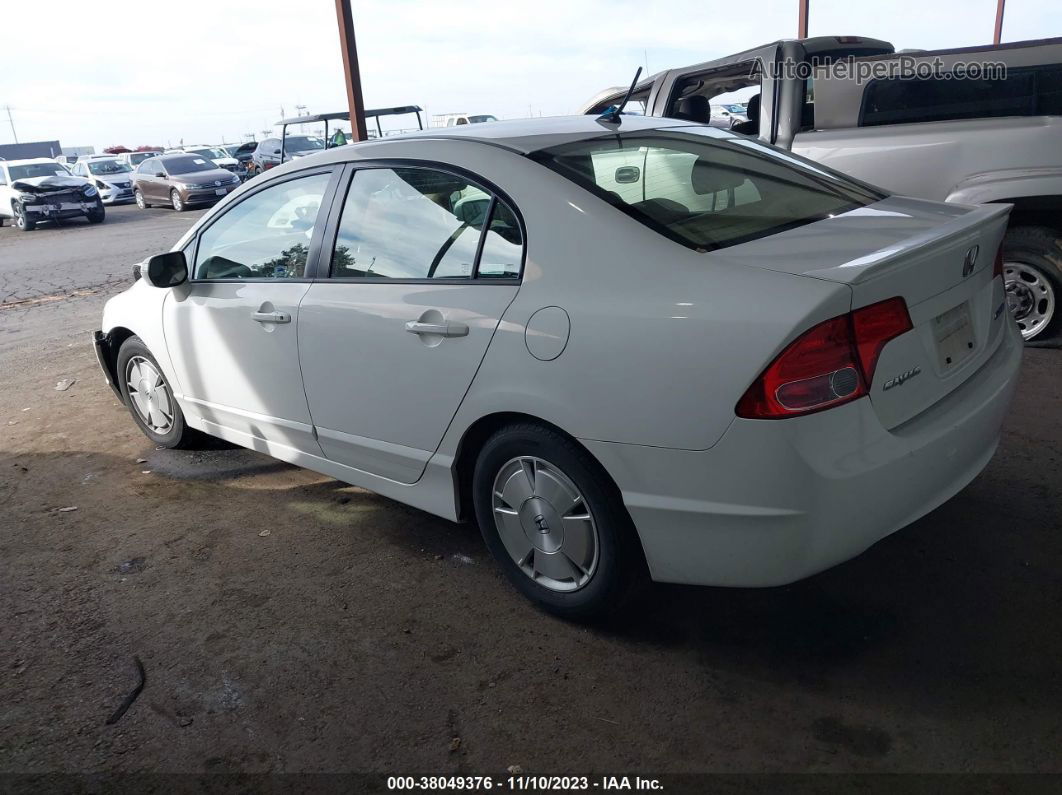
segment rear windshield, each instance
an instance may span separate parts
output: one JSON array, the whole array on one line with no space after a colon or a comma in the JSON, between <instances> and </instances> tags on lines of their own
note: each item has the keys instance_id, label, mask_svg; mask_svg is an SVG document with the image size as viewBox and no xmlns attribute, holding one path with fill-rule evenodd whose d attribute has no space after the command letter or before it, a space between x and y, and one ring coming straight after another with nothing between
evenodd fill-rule
<instances>
[{"instance_id":1,"label":"rear windshield","mask_svg":"<svg viewBox=\"0 0 1062 795\"><path fill-rule=\"evenodd\" d=\"M709 128L686 128L615 134L541 150L529 156L580 185L642 223L693 250L710 251L774 234L879 201L887 195L818 165L759 142Z\"/></svg>"},{"instance_id":2,"label":"rear windshield","mask_svg":"<svg viewBox=\"0 0 1062 795\"><path fill-rule=\"evenodd\" d=\"M325 148L324 142L321 138L314 136L287 136L285 146L286 151L300 151Z\"/></svg>"},{"instance_id":3,"label":"rear windshield","mask_svg":"<svg viewBox=\"0 0 1062 795\"><path fill-rule=\"evenodd\" d=\"M186 156L167 157L163 162L168 173L174 175L193 173L204 171L215 170L217 167L213 162L198 155L186 155Z\"/></svg>"}]
</instances>

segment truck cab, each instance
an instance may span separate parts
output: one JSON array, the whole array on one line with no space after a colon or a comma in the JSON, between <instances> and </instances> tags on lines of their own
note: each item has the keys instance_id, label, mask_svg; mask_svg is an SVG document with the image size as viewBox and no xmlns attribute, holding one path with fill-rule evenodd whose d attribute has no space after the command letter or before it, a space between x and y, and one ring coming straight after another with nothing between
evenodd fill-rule
<instances>
[{"instance_id":1,"label":"truck cab","mask_svg":"<svg viewBox=\"0 0 1062 795\"><path fill-rule=\"evenodd\" d=\"M938 51L898 51L888 42L855 35L777 41L712 61L660 72L637 84L628 106L636 113L713 123L710 108L739 98L747 100L746 121L734 121L729 129L825 164L897 194L965 204L1008 203L1013 205L1004 251L1008 303L1026 341L1053 339L1062 329L1062 139L1062 38ZM627 90L617 87L593 97L583 111L596 114L621 100Z\"/></svg>"}]
</instances>

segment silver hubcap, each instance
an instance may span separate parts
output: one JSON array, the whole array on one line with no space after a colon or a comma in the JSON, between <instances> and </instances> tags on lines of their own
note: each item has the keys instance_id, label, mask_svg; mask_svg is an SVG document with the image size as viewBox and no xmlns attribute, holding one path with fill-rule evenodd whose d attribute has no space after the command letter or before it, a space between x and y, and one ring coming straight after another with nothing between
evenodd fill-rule
<instances>
[{"instance_id":1,"label":"silver hubcap","mask_svg":"<svg viewBox=\"0 0 1062 795\"><path fill-rule=\"evenodd\" d=\"M517 457L502 466L495 479L493 489L493 509L497 531L508 553L521 570L534 581L553 591L574 591L584 586L594 574L598 561L598 532L589 506L576 486L562 471L544 460L533 457Z\"/></svg>"},{"instance_id":2,"label":"silver hubcap","mask_svg":"<svg viewBox=\"0 0 1062 795\"><path fill-rule=\"evenodd\" d=\"M140 419L154 432L164 436L173 426L173 405L172 398L163 377L153 363L143 357L135 356L129 360L126 369L126 381L131 402Z\"/></svg>"},{"instance_id":3,"label":"silver hubcap","mask_svg":"<svg viewBox=\"0 0 1062 795\"><path fill-rule=\"evenodd\" d=\"M1045 329L1050 323L1054 314L1056 305L1054 290L1051 284L1037 268L1021 262L1005 262L1003 270L1008 307L1016 321L1024 339L1031 339Z\"/></svg>"},{"instance_id":4,"label":"silver hubcap","mask_svg":"<svg viewBox=\"0 0 1062 795\"><path fill-rule=\"evenodd\" d=\"M172 194L172 202L175 210L180 210L182 206L182 203L179 195L175 190Z\"/></svg>"},{"instance_id":5,"label":"silver hubcap","mask_svg":"<svg viewBox=\"0 0 1062 795\"><path fill-rule=\"evenodd\" d=\"M140 191L136 191L136 202L139 208L144 209L144 201L142 193Z\"/></svg>"}]
</instances>

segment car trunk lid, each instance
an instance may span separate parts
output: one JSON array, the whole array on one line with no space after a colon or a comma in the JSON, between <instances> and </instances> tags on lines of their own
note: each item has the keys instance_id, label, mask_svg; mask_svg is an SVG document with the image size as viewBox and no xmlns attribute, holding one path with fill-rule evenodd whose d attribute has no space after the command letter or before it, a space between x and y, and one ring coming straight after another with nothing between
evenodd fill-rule
<instances>
[{"instance_id":1,"label":"car trunk lid","mask_svg":"<svg viewBox=\"0 0 1062 795\"><path fill-rule=\"evenodd\" d=\"M1002 280L993 277L993 264L1005 230L1009 205L965 207L895 197L729 251L730 259L745 260L751 265L841 283L852 289L852 310L897 296L904 298L913 328L886 343L879 356L870 386L870 399L884 427L892 429L913 418L962 385L997 348L1007 320Z\"/></svg>"}]
</instances>

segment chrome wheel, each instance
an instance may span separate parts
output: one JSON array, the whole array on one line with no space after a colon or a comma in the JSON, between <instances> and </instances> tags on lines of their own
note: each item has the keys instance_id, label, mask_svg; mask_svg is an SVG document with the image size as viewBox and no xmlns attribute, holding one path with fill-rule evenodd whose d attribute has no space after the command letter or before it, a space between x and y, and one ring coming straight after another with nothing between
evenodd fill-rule
<instances>
[{"instance_id":1,"label":"chrome wheel","mask_svg":"<svg viewBox=\"0 0 1062 795\"><path fill-rule=\"evenodd\" d=\"M529 578L548 589L561 592L578 590L589 582L597 568L599 544L597 527L589 505L571 479L547 461L534 457L521 456L508 461L500 469L493 483L493 514L499 537L511 558Z\"/></svg>"},{"instance_id":2,"label":"chrome wheel","mask_svg":"<svg viewBox=\"0 0 1062 795\"><path fill-rule=\"evenodd\" d=\"M126 365L126 383L131 404L144 425L157 434L164 435L170 431L174 422L173 399L161 374L155 365L149 360L141 356L133 356Z\"/></svg>"},{"instance_id":3,"label":"chrome wheel","mask_svg":"<svg viewBox=\"0 0 1062 795\"><path fill-rule=\"evenodd\" d=\"M143 195L141 191L137 190L135 193L135 197L136 203L139 209L146 209L146 206Z\"/></svg>"},{"instance_id":4,"label":"chrome wheel","mask_svg":"<svg viewBox=\"0 0 1062 795\"><path fill-rule=\"evenodd\" d=\"M1020 262L1006 261L1003 267L1003 272L1008 308L1018 324L1022 337L1027 340L1033 338L1050 325L1056 309L1056 299L1053 287L1046 277L1036 267Z\"/></svg>"},{"instance_id":5,"label":"chrome wheel","mask_svg":"<svg viewBox=\"0 0 1062 795\"><path fill-rule=\"evenodd\" d=\"M179 212L183 210L183 203L179 194L178 190L172 190L171 193L171 199L174 210Z\"/></svg>"},{"instance_id":6,"label":"chrome wheel","mask_svg":"<svg viewBox=\"0 0 1062 795\"><path fill-rule=\"evenodd\" d=\"M13 207L15 224L17 228L24 229L26 225L26 219L25 212L19 203L15 203Z\"/></svg>"}]
</instances>

